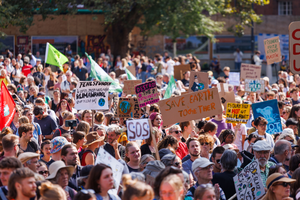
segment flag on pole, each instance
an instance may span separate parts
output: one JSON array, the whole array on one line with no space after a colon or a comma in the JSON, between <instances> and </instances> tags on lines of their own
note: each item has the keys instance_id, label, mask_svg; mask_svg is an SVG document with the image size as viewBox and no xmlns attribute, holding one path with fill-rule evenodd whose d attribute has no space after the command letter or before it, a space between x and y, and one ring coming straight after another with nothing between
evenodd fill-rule
<instances>
[{"instance_id":1,"label":"flag on pole","mask_svg":"<svg viewBox=\"0 0 300 200\"><path fill-rule=\"evenodd\" d=\"M36 59L34 55L31 55L32 59L30 60L30 64L34 67L36 64Z\"/></svg>"},{"instance_id":2,"label":"flag on pole","mask_svg":"<svg viewBox=\"0 0 300 200\"><path fill-rule=\"evenodd\" d=\"M110 87L109 92L122 92L122 88L119 85L119 84L114 81L99 65L86 53L85 53L89 60L91 65L91 70L90 77L92 77L100 81L108 82L112 82L111 83Z\"/></svg>"},{"instance_id":3,"label":"flag on pole","mask_svg":"<svg viewBox=\"0 0 300 200\"><path fill-rule=\"evenodd\" d=\"M126 68L125 69L127 75L127 79L130 80L137 80L135 76Z\"/></svg>"},{"instance_id":4,"label":"flag on pole","mask_svg":"<svg viewBox=\"0 0 300 200\"><path fill-rule=\"evenodd\" d=\"M0 130L1 130L5 127L10 126L11 123L14 117L16 111L15 106L16 105L6 86L2 80L1 88L0 103Z\"/></svg>"},{"instance_id":5,"label":"flag on pole","mask_svg":"<svg viewBox=\"0 0 300 200\"><path fill-rule=\"evenodd\" d=\"M176 87L175 80L172 74L170 79L164 95L164 99L170 98L173 92L175 91Z\"/></svg>"},{"instance_id":6,"label":"flag on pole","mask_svg":"<svg viewBox=\"0 0 300 200\"><path fill-rule=\"evenodd\" d=\"M45 63L52 65L57 66L63 71L63 64L67 62L68 60L68 58L63 54L56 49L49 43L47 42L46 48L45 59Z\"/></svg>"}]
</instances>

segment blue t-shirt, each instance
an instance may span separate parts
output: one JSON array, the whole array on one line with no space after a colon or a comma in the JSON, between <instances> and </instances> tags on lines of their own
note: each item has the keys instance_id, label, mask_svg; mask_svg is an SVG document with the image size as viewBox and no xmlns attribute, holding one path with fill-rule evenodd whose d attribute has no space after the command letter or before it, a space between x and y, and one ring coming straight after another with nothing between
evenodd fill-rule
<instances>
[{"instance_id":1,"label":"blue t-shirt","mask_svg":"<svg viewBox=\"0 0 300 200\"><path fill-rule=\"evenodd\" d=\"M39 135L43 134L41 132L41 130L40 125L34 122L31 123L34 125L33 137L36 139L37 142L38 140ZM16 135L19 136L18 131L17 129Z\"/></svg>"}]
</instances>

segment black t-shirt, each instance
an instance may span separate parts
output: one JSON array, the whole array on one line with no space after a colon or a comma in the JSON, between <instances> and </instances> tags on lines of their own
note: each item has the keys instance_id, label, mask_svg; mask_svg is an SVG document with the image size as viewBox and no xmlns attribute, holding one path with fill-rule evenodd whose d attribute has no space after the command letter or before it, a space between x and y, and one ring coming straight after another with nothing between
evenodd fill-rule
<instances>
[{"instance_id":1,"label":"black t-shirt","mask_svg":"<svg viewBox=\"0 0 300 200\"><path fill-rule=\"evenodd\" d=\"M42 135L51 135L53 131L54 130L58 128L56 122L53 118L48 115L44 118L40 120L39 121L36 117L34 120L34 122L38 123L40 125L41 129Z\"/></svg>"},{"instance_id":2,"label":"black t-shirt","mask_svg":"<svg viewBox=\"0 0 300 200\"><path fill-rule=\"evenodd\" d=\"M136 169L132 168L126 163L127 166L129 170L129 173L134 172L139 172L139 169Z\"/></svg>"},{"instance_id":3,"label":"black t-shirt","mask_svg":"<svg viewBox=\"0 0 300 200\"><path fill-rule=\"evenodd\" d=\"M39 147L37 143L35 142L33 141L35 140L31 140L30 143L29 141L26 149L21 149L20 147L20 143L19 146L20 150L24 152L34 152L34 153L38 151L39 149Z\"/></svg>"},{"instance_id":4,"label":"black t-shirt","mask_svg":"<svg viewBox=\"0 0 300 200\"><path fill-rule=\"evenodd\" d=\"M183 79L181 81L185 87L189 87L189 80Z\"/></svg>"},{"instance_id":5,"label":"black t-shirt","mask_svg":"<svg viewBox=\"0 0 300 200\"><path fill-rule=\"evenodd\" d=\"M296 101L295 102L292 98L292 105L296 105L296 104L300 103L300 99L299 99Z\"/></svg>"},{"instance_id":6,"label":"black t-shirt","mask_svg":"<svg viewBox=\"0 0 300 200\"><path fill-rule=\"evenodd\" d=\"M114 157L115 157L115 151L113 147L114 146L112 146L108 143L106 143L103 148ZM119 152L121 158L124 159L125 157L125 147L120 144L118 144L118 148Z\"/></svg>"},{"instance_id":7,"label":"black t-shirt","mask_svg":"<svg viewBox=\"0 0 300 200\"><path fill-rule=\"evenodd\" d=\"M78 80L85 81L86 79L86 73L88 73L86 68L82 67L82 68L77 67L76 69L75 67L74 74L80 79Z\"/></svg>"},{"instance_id":8,"label":"black t-shirt","mask_svg":"<svg viewBox=\"0 0 300 200\"><path fill-rule=\"evenodd\" d=\"M66 133L70 133L70 131L66 130L61 127L55 131L53 135L53 139L54 138L58 136L61 136Z\"/></svg>"},{"instance_id":9,"label":"black t-shirt","mask_svg":"<svg viewBox=\"0 0 300 200\"><path fill-rule=\"evenodd\" d=\"M143 72L147 71L147 65L144 63L143 62L141 69Z\"/></svg>"}]
</instances>

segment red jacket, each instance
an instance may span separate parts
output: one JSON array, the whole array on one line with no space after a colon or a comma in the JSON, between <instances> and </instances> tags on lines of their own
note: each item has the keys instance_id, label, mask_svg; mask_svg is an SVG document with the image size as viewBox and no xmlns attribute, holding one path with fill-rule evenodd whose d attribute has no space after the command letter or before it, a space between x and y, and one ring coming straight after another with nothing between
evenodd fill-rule
<instances>
[{"instance_id":1,"label":"red jacket","mask_svg":"<svg viewBox=\"0 0 300 200\"><path fill-rule=\"evenodd\" d=\"M187 154L188 156L188 149L186 144L182 142L179 142L178 149L176 151L176 155L182 160Z\"/></svg>"}]
</instances>

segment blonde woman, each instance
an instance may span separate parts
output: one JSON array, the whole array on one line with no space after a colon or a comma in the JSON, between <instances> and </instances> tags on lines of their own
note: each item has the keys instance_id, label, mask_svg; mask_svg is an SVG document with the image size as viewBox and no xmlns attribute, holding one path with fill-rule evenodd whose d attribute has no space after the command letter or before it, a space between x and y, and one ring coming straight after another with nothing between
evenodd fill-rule
<instances>
[{"instance_id":1,"label":"blonde woman","mask_svg":"<svg viewBox=\"0 0 300 200\"><path fill-rule=\"evenodd\" d=\"M160 199L163 200L180 200L183 198L184 192L184 186L181 179L180 179L178 175L172 174L174 175L170 175L164 178L160 186L160 193L159 191Z\"/></svg>"}]
</instances>

